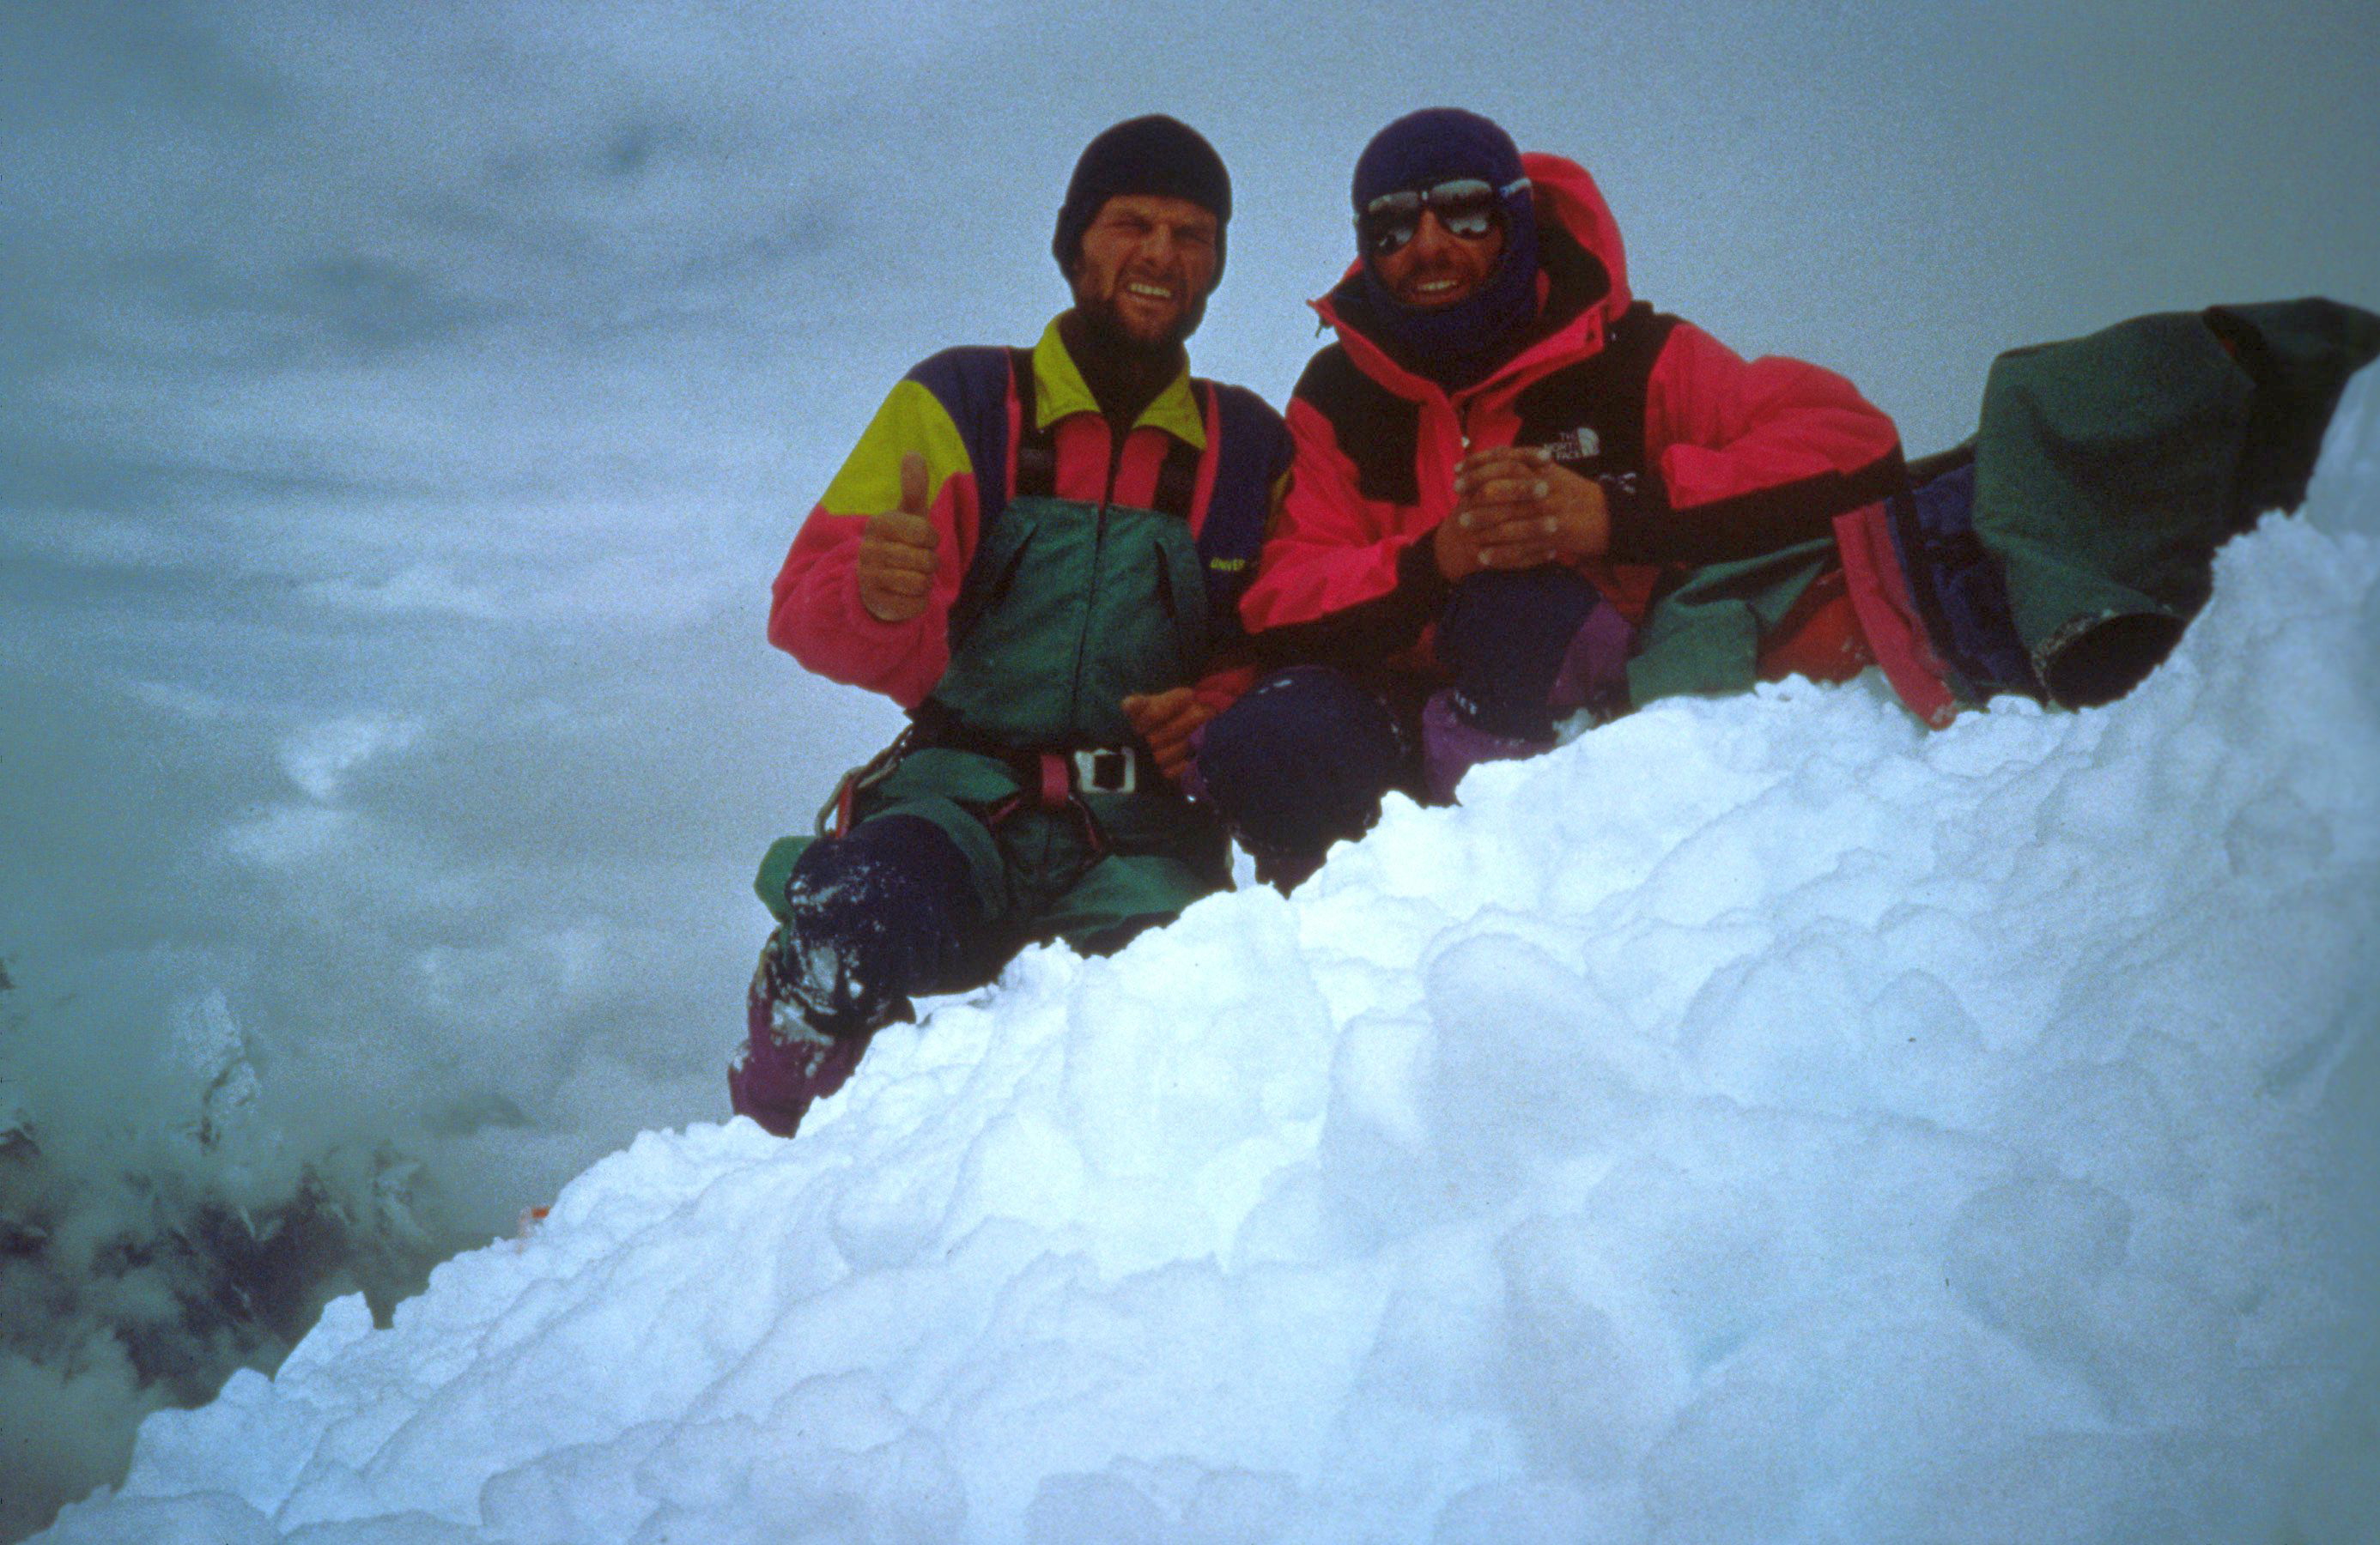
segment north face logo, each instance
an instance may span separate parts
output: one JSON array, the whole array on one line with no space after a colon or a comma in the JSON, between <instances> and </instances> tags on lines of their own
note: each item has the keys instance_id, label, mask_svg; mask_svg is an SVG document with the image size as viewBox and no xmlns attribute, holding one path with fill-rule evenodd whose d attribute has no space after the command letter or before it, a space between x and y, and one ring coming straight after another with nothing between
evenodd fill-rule
<instances>
[{"instance_id":1,"label":"north face logo","mask_svg":"<svg viewBox=\"0 0 2380 1545\"><path fill-rule=\"evenodd\" d=\"M1556 461L1569 463L1592 460L1600 455L1600 441L1598 433L1591 427L1582 426L1564 432L1549 440L1545 447Z\"/></svg>"}]
</instances>

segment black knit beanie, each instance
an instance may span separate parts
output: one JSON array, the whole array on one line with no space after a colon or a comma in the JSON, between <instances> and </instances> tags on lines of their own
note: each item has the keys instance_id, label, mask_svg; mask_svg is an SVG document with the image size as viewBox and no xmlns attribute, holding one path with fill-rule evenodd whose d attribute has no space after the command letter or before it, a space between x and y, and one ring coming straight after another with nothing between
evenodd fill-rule
<instances>
[{"instance_id":1,"label":"black knit beanie","mask_svg":"<svg viewBox=\"0 0 2380 1545\"><path fill-rule=\"evenodd\" d=\"M1225 254L1224 231L1231 214L1231 179L1219 155L1198 132L1169 115L1152 115L1123 121L1099 134L1086 147L1075 167L1057 221L1051 252L1070 282L1079 259L1079 240L1109 198L1135 194L1181 198L1208 210L1216 215L1215 271L1208 293L1221 279Z\"/></svg>"}]
</instances>

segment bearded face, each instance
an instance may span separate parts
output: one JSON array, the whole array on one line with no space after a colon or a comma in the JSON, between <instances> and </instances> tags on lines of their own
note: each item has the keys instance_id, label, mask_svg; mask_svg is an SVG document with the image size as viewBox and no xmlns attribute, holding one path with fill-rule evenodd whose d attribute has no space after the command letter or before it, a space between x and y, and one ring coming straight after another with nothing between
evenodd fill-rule
<instances>
[{"instance_id":1,"label":"bearded face","mask_svg":"<svg viewBox=\"0 0 2380 1545\"><path fill-rule=\"evenodd\" d=\"M1087 321L1111 342L1135 352L1170 353L1196 329L1217 272L1217 220L1213 212L1187 199L1156 195L1124 195L1109 199L1081 237L1079 260L1071 278L1077 308Z\"/></svg>"}]
</instances>

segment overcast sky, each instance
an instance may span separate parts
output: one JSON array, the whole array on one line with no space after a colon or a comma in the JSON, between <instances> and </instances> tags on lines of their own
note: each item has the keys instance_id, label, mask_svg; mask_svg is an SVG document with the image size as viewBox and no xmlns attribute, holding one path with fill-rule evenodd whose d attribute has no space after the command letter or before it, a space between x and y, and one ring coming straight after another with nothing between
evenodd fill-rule
<instances>
[{"instance_id":1,"label":"overcast sky","mask_svg":"<svg viewBox=\"0 0 2380 1545\"><path fill-rule=\"evenodd\" d=\"M764 923L747 876L768 838L805 826L829 779L892 732L888 706L807 680L761 638L768 584L796 524L886 388L917 357L953 342L1028 342L1065 297L1047 248L1058 196L1080 144L1118 117L1162 109L1204 129L1235 176L1229 275L1193 348L1199 369L1281 398L1317 341L1305 306L1348 260L1347 174L1370 132L1418 105L1464 104L1597 173L1626 235L1636 292L1749 353L1796 353L1849 373L1928 452L1962 437L1993 353L2157 309L2315 293L2380 306L2380 22L2370 4L1516 4L1474 14L1441 6L786 6L32 3L0 7L0 1071L58 1174L170 1166L153 1134L198 1118L230 1044L253 1074L243 1159L203 1183L269 1201L325 1153L376 1149L419 1161L442 1249L493 1228L634 1129L724 1115L720 1069Z\"/></svg>"}]
</instances>

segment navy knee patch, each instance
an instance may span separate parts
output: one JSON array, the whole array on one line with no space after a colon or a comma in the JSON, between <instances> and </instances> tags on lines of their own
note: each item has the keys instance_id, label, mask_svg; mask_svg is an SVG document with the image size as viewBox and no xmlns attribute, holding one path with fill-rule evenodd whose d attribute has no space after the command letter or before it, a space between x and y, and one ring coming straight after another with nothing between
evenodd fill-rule
<instances>
[{"instance_id":1,"label":"navy knee patch","mask_svg":"<svg viewBox=\"0 0 2380 1545\"><path fill-rule=\"evenodd\" d=\"M1381 794L1395 783L1405 752L1404 742L1387 706L1347 677L1324 666L1300 666L1268 676L1203 730L1197 753L1198 771L1208 791L1242 844L1255 854L1321 854L1333 841L1359 836L1377 819Z\"/></svg>"},{"instance_id":2,"label":"navy knee patch","mask_svg":"<svg viewBox=\"0 0 2380 1545\"><path fill-rule=\"evenodd\" d=\"M974 906L965 855L937 825L917 816L890 815L862 823L842 837L816 843L804 853L786 882L784 921L775 945L780 989L812 1026L833 1035L868 1031L907 1012L910 996L940 989L955 976Z\"/></svg>"},{"instance_id":3,"label":"navy knee patch","mask_svg":"<svg viewBox=\"0 0 2380 1545\"><path fill-rule=\"evenodd\" d=\"M1548 566L1516 572L1480 572L1459 582L1439 625L1436 650L1452 669L1459 707L1466 721L1494 735L1542 742L1554 737L1550 694L1572 640L1601 597L1586 579L1569 569Z\"/></svg>"}]
</instances>

